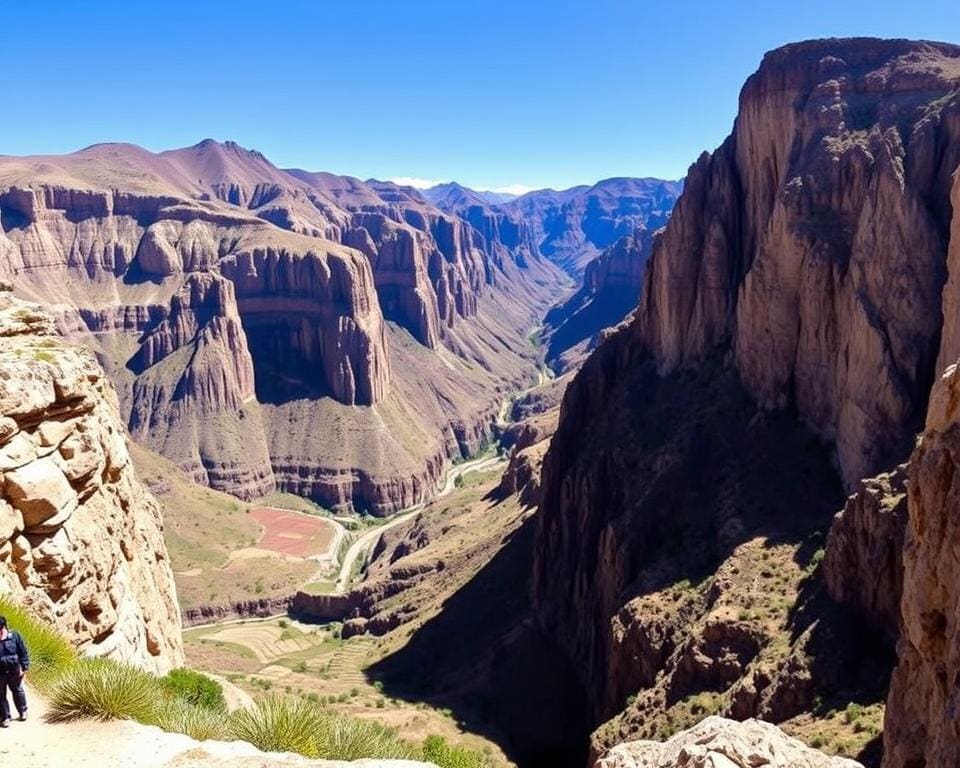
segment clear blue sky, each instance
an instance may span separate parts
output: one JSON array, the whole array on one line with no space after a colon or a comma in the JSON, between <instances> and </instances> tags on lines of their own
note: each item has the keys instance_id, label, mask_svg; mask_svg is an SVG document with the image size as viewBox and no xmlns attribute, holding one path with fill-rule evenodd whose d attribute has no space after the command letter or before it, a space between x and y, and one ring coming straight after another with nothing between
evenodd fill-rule
<instances>
[{"instance_id":1,"label":"clear blue sky","mask_svg":"<svg viewBox=\"0 0 960 768\"><path fill-rule=\"evenodd\" d=\"M960 1L796 0L789 2L602 0L564 1L384 0L219 2L215 0L153 2L8 2L2 7L0 154L61 153L100 141L129 141L156 150L192 144L203 138L231 139L264 152L277 164L377 178L410 177L458 180L481 188L514 184L561 187L617 175L682 176L701 150L715 147L730 130L740 84L756 67L764 51L789 41L813 37L863 35L936 39L960 43Z\"/></svg>"}]
</instances>

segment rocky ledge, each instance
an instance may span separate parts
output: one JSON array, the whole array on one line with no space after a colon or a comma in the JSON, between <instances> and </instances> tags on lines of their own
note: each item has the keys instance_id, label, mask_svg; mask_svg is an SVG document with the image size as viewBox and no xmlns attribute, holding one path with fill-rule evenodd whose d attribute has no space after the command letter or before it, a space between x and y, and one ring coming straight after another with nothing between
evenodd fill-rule
<instances>
[{"instance_id":1,"label":"rocky ledge","mask_svg":"<svg viewBox=\"0 0 960 768\"><path fill-rule=\"evenodd\" d=\"M53 319L37 306L13 299L9 286L0 286L0 525L0 589L55 626L91 655L107 655L160 673L183 663L183 653L173 577L163 539L160 506L136 478L126 445L115 393L90 351L66 343L54 330Z\"/></svg>"},{"instance_id":2,"label":"rocky ledge","mask_svg":"<svg viewBox=\"0 0 960 768\"><path fill-rule=\"evenodd\" d=\"M676 734L665 742L643 741L628 742L614 747L596 764L596 768L754 768L761 765L767 768L862 768L861 764L853 760L825 755L786 735L774 725L753 719L739 722L712 715L689 729Z\"/></svg>"}]
</instances>

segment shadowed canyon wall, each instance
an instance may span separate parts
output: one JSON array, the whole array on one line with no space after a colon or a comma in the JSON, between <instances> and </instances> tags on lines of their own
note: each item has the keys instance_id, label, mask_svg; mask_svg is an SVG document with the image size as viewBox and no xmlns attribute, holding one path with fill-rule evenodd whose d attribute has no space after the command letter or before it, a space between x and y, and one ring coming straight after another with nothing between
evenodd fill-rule
<instances>
[{"instance_id":1,"label":"shadowed canyon wall","mask_svg":"<svg viewBox=\"0 0 960 768\"><path fill-rule=\"evenodd\" d=\"M882 648L874 672L843 681L817 665L867 658L873 640L835 614L820 586L824 575L835 597L844 598L843 586L876 579L874 589L847 595L859 615L896 637L899 547L906 518L895 479L869 480L846 510L830 545L848 554L828 554L825 575L811 551L843 503L837 478L847 490L905 460L921 427L938 364L954 359L955 290L947 275L956 252L953 178L960 161L960 48L939 44L861 39L816 41L786 46L767 55L742 92L732 136L692 166L676 209L654 245L635 319L600 344L566 392L558 430L545 463L534 563L534 603L540 627L558 640L582 675L596 724L621 712L626 695L638 697L616 721L617 738L646 734L657 710L705 690L738 718L756 715L779 722L811 709L818 686L832 692L884 691ZM795 607L783 615L784 657L758 665L776 644L745 611L723 614L716 587L719 564L757 538L771 557L780 547L813 576L801 576L785 594ZM687 608L653 621L651 604L632 610L635 601L656 601L666 585L704 580ZM908 542L903 604L907 606L911 568ZM608 733L594 737L599 750L613 737ZM737 572L756 561L738 556Z\"/></svg>"}]
</instances>

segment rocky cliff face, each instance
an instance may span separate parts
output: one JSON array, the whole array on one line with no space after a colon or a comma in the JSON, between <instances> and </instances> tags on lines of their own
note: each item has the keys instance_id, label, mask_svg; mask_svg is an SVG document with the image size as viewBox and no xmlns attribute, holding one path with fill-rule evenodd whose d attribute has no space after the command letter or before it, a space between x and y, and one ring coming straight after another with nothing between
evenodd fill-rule
<instances>
[{"instance_id":1,"label":"rocky cliff face","mask_svg":"<svg viewBox=\"0 0 960 768\"><path fill-rule=\"evenodd\" d=\"M835 442L843 476L849 487L909 450L909 437L919 428L938 353L947 246L950 232L952 174L960 163L960 105L954 92L960 79L960 55L955 47L897 41L855 40L800 43L771 52L743 89L734 134L712 155L704 155L691 169L683 198L655 252L642 304L640 333L663 369L695 363L719 345L731 345L737 369L750 393L765 407L793 407L826 438Z\"/></svg>"},{"instance_id":2,"label":"rocky cliff face","mask_svg":"<svg viewBox=\"0 0 960 768\"><path fill-rule=\"evenodd\" d=\"M638 698L594 743L651 731L659 710L682 714L698 692L712 692L714 705L740 719L755 714L779 721L809 710L816 686L832 675L816 666L872 654L872 640L842 621L821 598L810 544L842 504L827 453L834 452L844 485L853 491L862 478L893 469L905 458L924 413L938 355L951 353L950 319L956 307L946 269L955 251L951 189L960 158L960 47L903 41L831 40L791 45L769 54L743 89L735 130L720 148L691 167L682 198L653 249L636 318L599 346L568 389L558 430L545 462L534 568L534 598L541 626L566 648L593 699L596 723L621 710L626 695ZM850 599L875 625L890 630L896 611L898 529L904 524L894 479L882 478L867 483L837 524L824 574L835 595ZM720 565L738 552L737 571L753 570L757 557L741 549L754 539L795 547L792 557L815 575L797 579L782 596L791 609L779 631L749 625L759 596L730 595L744 607L723 615L710 597ZM685 609L673 608L653 622L649 605L626 611L631 603L660 600L671 583L701 584ZM882 651L872 673L830 685L826 691L884 690Z\"/></svg>"},{"instance_id":3,"label":"rocky cliff face","mask_svg":"<svg viewBox=\"0 0 960 768\"><path fill-rule=\"evenodd\" d=\"M903 587L901 636L898 650L899 662L891 682L884 731L884 768L909 768L916 766L956 765L960 760L960 735L957 714L960 673L960 634L957 623L960 607L960 576L956 568L960 546L960 530L956 513L960 500L957 468L960 461L960 379L956 365L949 366L932 393L924 434L910 461L908 489L909 518L903 555Z\"/></svg>"},{"instance_id":4,"label":"rocky cliff face","mask_svg":"<svg viewBox=\"0 0 960 768\"><path fill-rule=\"evenodd\" d=\"M411 189L341 177L279 170L259 153L207 140L196 146L155 155L130 145L98 145L66 157L6 158L0 163L0 274L9 276L22 296L58 307L60 328L93 347L118 390L132 434L182 466L193 479L249 499L278 488L309 495L324 504L389 512L427 497L448 456L471 452L484 438L504 392L524 385L534 374L536 353L524 339L562 279L558 270L539 256L489 239L464 220L433 207Z\"/></svg>"},{"instance_id":5,"label":"rocky cliff face","mask_svg":"<svg viewBox=\"0 0 960 768\"><path fill-rule=\"evenodd\" d=\"M37 306L14 300L7 285L0 293L0 558L5 564L0 578L5 592L60 629L87 653L114 657L159 673L183 664L179 616L172 574L163 540L159 505L137 480L127 450L115 393L90 352L68 344L54 330L53 319Z\"/></svg>"}]
</instances>

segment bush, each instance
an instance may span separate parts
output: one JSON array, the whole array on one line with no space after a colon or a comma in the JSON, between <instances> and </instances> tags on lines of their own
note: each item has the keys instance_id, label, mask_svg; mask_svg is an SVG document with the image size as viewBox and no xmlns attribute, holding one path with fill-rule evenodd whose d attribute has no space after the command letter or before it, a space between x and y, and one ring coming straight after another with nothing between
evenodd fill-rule
<instances>
[{"instance_id":1,"label":"bush","mask_svg":"<svg viewBox=\"0 0 960 768\"><path fill-rule=\"evenodd\" d=\"M227 738L229 734L227 721L222 710L217 710L191 704L182 699L174 699L163 706L157 716L155 724L165 731L182 733L198 740L205 740L212 739L223 740Z\"/></svg>"},{"instance_id":2,"label":"bush","mask_svg":"<svg viewBox=\"0 0 960 768\"><path fill-rule=\"evenodd\" d=\"M323 724L319 709L302 700L287 699L274 695L259 700L254 708L239 710L233 714L229 724L230 734L233 738L249 742L263 751L296 752L310 758L320 757L317 741L317 733Z\"/></svg>"},{"instance_id":3,"label":"bush","mask_svg":"<svg viewBox=\"0 0 960 768\"><path fill-rule=\"evenodd\" d=\"M117 719L131 719L144 723L153 724L157 722L162 707L164 690L158 678L142 671L107 659L84 659L72 665L57 678L50 691L50 718L57 721L67 721L87 717L103 721Z\"/></svg>"},{"instance_id":4,"label":"bush","mask_svg":"<svg viewBox=\"0 0 960 768\"><path fill-rule=\"evenodd\" d=\"M226 710L227 706L222 687L220 683L198 672L184 668L180 668L171 671L164 677L159 680L169 694L191 705L216 712L222 712Z\"/></svg>"},{"instance_id":5,"label":"bush","mask_svg":"<svg viewBox=\"0 0 960 768\"><path fill-rule=\"evenodd\" d=\"M376 722L343 716L331 713L324 713L321 728L317 735L318 757L334 760L354 760L363 758L382 759L420 759L420 751L413 745L399 738L394 731Z\"/></svg>"},{"instance_id":6,"label":"bush","mask_svg":"<svg viewBox=\"0 0 960 768\"><path fill-rule=\"evenodd\" d=\"M482 768L487 765L487 761L481 753L464 748L449 745L442 736L432 735L425 740L423 747L423 759L428 762L432 762L441 768Z\"/></svg>"},{"instance_id":7,"label":"bush","mask_svg":"<svg viewBox=\"0 0 960 768\"><path fill-rule=\"evenodd\" d=\"M9 628L16 631L22 636L31 658L31 667L30 678L38 688L45 689L56 675L76 661L77 655L72 645L49 625L27 613L24 609L4 597L0 597L0 614L7 618Z\"/></svg>"}]
</instances>

